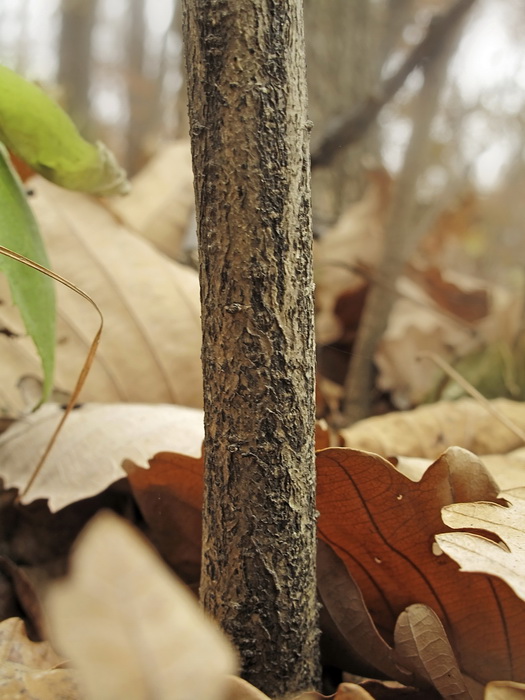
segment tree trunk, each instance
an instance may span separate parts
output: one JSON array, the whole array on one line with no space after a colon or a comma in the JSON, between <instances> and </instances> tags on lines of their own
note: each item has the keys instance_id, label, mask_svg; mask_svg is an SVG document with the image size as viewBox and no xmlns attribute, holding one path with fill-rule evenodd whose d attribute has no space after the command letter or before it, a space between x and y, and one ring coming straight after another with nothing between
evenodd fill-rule
<instances>
[{"instance_id":1,"label":"tree trunk","mask_svg":"<svg viewBox=\"0 0 525 700\"><path fill-rule=\"evenodd\" d=\"M304 0L309 106L309 115L313 122L312 142L315 146L332 120L352 110L370 95L371 87L377 84L379 76L379 33L382 28L375 4L361 0ZM366 185L362 160L365 154L377 154L378 148L377 130L373 129L350 149L343 149L328 168L317 168L312 175L312 187L314 220L322 224L333 223L347 206L361 197Z\"/></svg>"},{"instance_id":2,"label":"tree trunk","mask_svg":"<svg viewBox=\"0 0 525 700\"><path fill-rule=\"evenodd\" d=\"M301 0L185 0L183 20L188 76L188 93L199 242L202 313L205 423L205 497L201 598L206 609L217 619L240 652L243 676L272 697L291 696L316 685L319 671L315 566L314 353L308 135Z\"/></svg>"},{"instance_id":3,"label":"tree trunk","mask_svg":"<svg viewBox=\"0 0 525 700\"><path fill-rule=\"evenodd\" d=\"M89 92L91 81L91 40L96 14L97 0L62 0L61 7L61 23L59 53L59 63L58 80L65 93L65 105L68 112L78 127L84 135L88 135L89 127L90 107Z\"/></svg>"},{"instance_id":4,"label":"tree trunk","mask_svg":"<svg viewBox=\"0 0 525 700\"><path fill-rule=\"evenodd\" d=\"M132 175L141 169L144 159L144 141L150 116L155 107L151 104L153 95L152 87L147 79L144 71L145 53L145 0L129 0L128 29L126 36L126 57L128 104L129 115L128 120L126 169Z\"/></svg>"},{"instance_id":5,"label":"tree trunk","mask_svg":"<svg viewBox=\"0 0 525 700\"><path fill-rule=\"evenodd\" d=\"M430 131L447 75L448 65L461 28L461 20L475 0L457 0L453 8L458 16L452 15L456 20L442 40L438 54L423 68L424 82L418 97L411 136L406 151L402 170L398 178L385 232L385 244L381 263L375 273L378 283L372 285L367 297L345 383L345 404L344 408L345 424L349 425L369 416L374 376L373 357L378 344L386 328L396 297L392 292L400 275L417 245L422 231L414 220L418 180L427 166L431 142Z\"/></svg>"}]
</instances>

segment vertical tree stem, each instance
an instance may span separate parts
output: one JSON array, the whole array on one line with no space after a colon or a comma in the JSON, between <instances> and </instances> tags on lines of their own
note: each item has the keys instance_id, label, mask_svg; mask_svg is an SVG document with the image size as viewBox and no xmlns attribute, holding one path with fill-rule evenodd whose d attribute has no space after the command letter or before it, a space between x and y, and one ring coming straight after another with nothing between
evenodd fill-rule
<instances>
[{"instance_id":1,"label":"vertical tree stem","mask_svg":"<svg viewBox=\"0 0 525 700\"><path fill-rule=\"evenodd\" d=\"M308 135L302 9L302 0L184 0L182 29L185 36L189 106L199 242L202 313L205 417L205 495L201 598L205 608L217 619L240 651L243 676L273 698L296 694L317 684L319 670L315 572L314 353Z\"/></svg>"}]
</instances>

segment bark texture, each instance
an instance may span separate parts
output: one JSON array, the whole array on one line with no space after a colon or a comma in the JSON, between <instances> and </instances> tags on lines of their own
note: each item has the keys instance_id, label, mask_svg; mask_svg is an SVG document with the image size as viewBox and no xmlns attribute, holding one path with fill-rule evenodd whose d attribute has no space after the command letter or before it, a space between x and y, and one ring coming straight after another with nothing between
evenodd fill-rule
<instances>
[{"instance_id":1,"label":"bark texture","mask_svg":"<svg viewBox=\"0 0 525 700\"><path fill-rule=\"evenodd\" d=\"M206 609L217 619L240 651L243 676L272 697L292 696L316 684L319 670L315 570L314 353L308 131L301 0L185 0L182 11L188 74L188 92L199 241L202 309L206 468L201 598Z\"/></svg>"}]
</instances>

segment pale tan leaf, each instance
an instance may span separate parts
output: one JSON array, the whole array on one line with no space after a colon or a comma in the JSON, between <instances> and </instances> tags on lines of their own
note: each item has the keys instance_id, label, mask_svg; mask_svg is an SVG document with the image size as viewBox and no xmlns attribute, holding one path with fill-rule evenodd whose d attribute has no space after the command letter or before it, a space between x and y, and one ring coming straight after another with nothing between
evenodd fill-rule
<instances>
[{"instance_id":1,"label":"pale tan leaf","mask_svg":"<svg viewBox=\"0 0 525 700\"><path fill-rule=\"evenodd\" d=\"M164 144L159 151L151 160L132 180L132 190L126 198L114 198L107 200L106 206L118 216L128 228L141 234L157 247L160 251L173 258L180 255L182 246L194 209L193 179L190 146L189 140L181 140Z\"/></svg>"},{"instance_id":2,"label":"pale tan leaf","mask_svg":"<svg viewBox=\"0 0 525 700\"><path fill-rule=\"evenodd\" d=\"M126 522L105 511L94 518L80 537L73 556L70 575L65 581L55 584L50 591L47 601L52 637L59 648L65 651L78 671L87 700L151 700L180 700L188 698L218 699L224 697L227 685L226 674L235 672L235 655L228 642L201 610L187 589L177 581L139 534Z\"/></svg>"},{"instance_id":3,"label":"pale tan leaf","mask_svg":"<svg viewBox=\"0 0 525 700\"><path fill-rule=\"evenodd\" d=\"M385 456L400 455L434 459L451 445L462 447L480 455L495 453L504 453L521 446L521 440L475 400L466 398L453 402L441 402L431 405L422 406L410 411L402 411L366 419L340 432L346 445ZM525 404L504 399L491 400L492 406L509 418L521 428L525 430Z\"/></svg>"},{"instance_id":4,"label":"pale tan leaf","mask_svg":"<svg viewBox=\"0 0 525 700\"><path fill-rule=\"evenodd\" d=\"M452 314L443 305L438 303L418 284L405 276L398 281L397 288L401 295L394 307L386 330L378 346L375 358L379 371L377 382L379 388L390 393L397 408L404 408L420 404L444 375L430 360L418 360L421 352L432 352L449 361L480 350L496 342L513 343L521 326L521 301L517 301L516 295L500 287L463 275L447 272L442 278L456 289L456 296L466 301L475 290L486 293L490 303L487 314L478 320L467 323L457 314Z\"/></svg>"},{"instance_id":5,"label":"pale tan leaf","mask_svg":"<svg viewBox=\"0 0 525 700\"><path fill-rule=\"evenodd\" d=\"M525 488L517 488L499 494L507 501L508 507L493 503L456 503L442 508L442 518L447 526L457 529L475 529L495 534L501 542L496 542L480 535L462 532L447 533L436 535L436 539L440 548L460 565L462 571L485 573L496 576L506 582L522 600L525 600Z\"/></svg>"},{"instance_id":6,"label":"pale tan leaf","mask_svg":"<svg viewBox=\"0 0 525 700\"><path fill-rule=\"evenodd\" d=\"M63 659L57 655L48 642L33 642L28 639L23 621L18 618L11 618L0 622L0 698L26 698L30 700L80 700L80 696L73 673L69 670L56 668L63 664Z\"/></svg>"},{"instance_id":7,"label":"pale tan leaf","mask_svg":"<svg viewBox=\"0 0 525 700\"><path fill-rule=\"evenodd\" d=\"M400 661L420 677L425 678L439 693L442 698L457 698L463 700L470 700L470 694L467 689L453 651L444 629L437 615L427 605L415 604L408 607L399 617L397 621L394 634L395 646Z\"/></svg>"},{"instance_id":8,"label":"pale tan leaf","mask_svg":"<svg viewBox=\"0 0 525 700\"><path fill-rule=\"evenodd\" d=\"M6 700L84 700L80 693L73 671L63 669L35 670L19 664L6 661L0 668L0 696Z\"/></svg>"},{"instance_id":9,"label":"pale tan leaf","mask_svg":"<svg viewBox=\"0 0 525 700\"><path fill-rule=\"evenodd\" d=\"M73 502L95 495L117 480L127 476L121 465L126 458L147 467L149 459L158 451L174 451L190 456L199 457L203 435L203 418L201 410L168 405L107 404L85 404L71 413L61 435L37 479L23 499L24 504L40 498L48 499L49 509L54 512ZM26 486L38 460L63 412L61 406L46 404L37 411L14 424L0 436L0 474L6 488L17 487L20 491Z\"/></svg>"},{"instance_id":10,"label":"pale tan leaf","mask_svg":"<svg viewBox=\"0 0 525 700\"><path fill-rule=\"evenodd\" d=\"M0 658L2 663L8 661L35 669L43 670L52 668L63 663L63 659L54 651L48 642L34 642L29 640L26 633L24 622L18 618L10 618L0 622Z\"/></svg>"},{"instance_id":11,"label":"pale tan leaf","mask_svg":"<svg viewBox=\"0 0 525 700\"><path fill-rule=\"evenodd\" d=\"M360 700L373 700L373 696L364 688L354 683L341 683L338 688L333 700L347 699Z\"/></svg>"},{"instance_id":12,"label":"pale tan leaf","mask_svg":"<svg viewBox=\"0 0 525 700\"><path fill-rule=\"evenodd\" d=\"M525 700L525 684L511 681L494 681L489 683L488 683L485 689L484 700Z\"/></svg>"},{"instance_id":13,"label":"pale tan leaf","mask_svg":"<svg viewBox=\"0 0 525 700\"><path fill-rule=\"evenodd\" d=\"M375 267L379 261L383 247L384 231L384 222L387 211L386 203L390 193L391 179L383 169L371 173L371 181L362 200L350 206L331 229L326 232L316 246L314 253L316 285L316 305L317 309L316 328L318 343L325 344L337 340L341 334L341 325L334 313L335 304L341 294L362 284L364 277L356 272L357 266Z\"/></svg>"},{"instance_id":14,"label":"pale tan leaf","mask_svg":"<svg viewBox=\"0 0 525 700\"><path fill-rule=\"evenodd\" d=\"M166 403L200 406L202 402L200 355L200 309L197 272L168 259L142 238L128 231L98 202L85 195L62 190L37 177L29 183L35 194L31 201L55 271L70 280L94 298L104 314L105 324L101 344L81 397L85 401L113 402L122 401ZM58 285L57 359L55 385L61 389L72 390L97 326L95 313L86 301L70 290ZM13 338L0 334L0 402L5 412L12 413L21 408L16 383L22 375L39 375L39 365L30 340L25 337L19 320L7 300L7 291L0 287L0 324L23 337Z\"/></svg>"},{"instance_id":15,"label":"pale tan leaf","mask_svg":"<svg viewBox=\"0 0 525 700\"><path fill-rule=\"evenodd\" d=\"M237 676L230 676L227 677L227 687L224 700L269 700L268 696L263 693L254 686L245 680Z\"/></svg>"},{"instance_id":16,"label":"pale tan leaf","mask_svg":"<svg viewBox=\"0 0 525 700\"><path fill-rule=\"evenodd\" d=\"M482 460L485 465L497 482L501 490L506 490L511 489L525 485L525 448L521 447L506 454L497 454L483 455Z\"/></svg>"}]
</instances>

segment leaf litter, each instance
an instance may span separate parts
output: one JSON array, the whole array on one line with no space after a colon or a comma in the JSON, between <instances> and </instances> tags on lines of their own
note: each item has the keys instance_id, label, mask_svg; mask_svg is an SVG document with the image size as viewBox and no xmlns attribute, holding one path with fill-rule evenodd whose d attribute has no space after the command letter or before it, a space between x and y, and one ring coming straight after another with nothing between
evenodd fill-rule
<instances>
[{"instance_id":1,"label":"leaf litter","mask_svg":"<svg viewBox=\"0 0 525 700\"><path fill-rule=\"evenodd\" d=\"M510 569L520 579L524 567L517 544L505 550L497 544L501 535L486 522L484 529L486 551L476 546L480 536L467 533L469 549L475 552L479 573L463 573L435 544L435 539L465 534L447 532L440 512L465 516L458 503L484 500L487 507L503 509L508 499L477 457L456 448L439 455L452 443L479 452L507 452L521 444L473 402L465 399L363 422L338 435L319 429L318 448L340 442L378 452L380 456L343 448L322 450L318 457L319 552L319 589L323 604L323 643L326 660L346 671L398 679L397 689L380 680L342 684L334 697L453 697L482 697L484 683L491 681L485 693L520 693L524 655L523 601L508 586L512 584ZM77 533L105 504L145 531L170 568L196 589L200 558L200 510L202 502L202 413L196 410L177 432L172 426L173 406L80 406L71 416L73 426L61 453L60 442L47 474L24 499L29 505L13 504L13 492L0 511L12 539L4 543L8 556L3 565L13 609L33 624L33 635L45 634L38 604L51 579L65 572L65 561ZM117 238L110 260L118 268L114 251L132 248L138 275L140 258L149 256L149 247L124 230L104 208L78 195L60 192L41 182L35 208L45 230L71 236L92 253L107 244L88 239L100 229L108 239ZM24 418L0 445L4 485L21 487L45 438L34 432L44 413ZM133 386L132 375L118 375L130 359L111 352L101 355L100 369L152 401L143 377ZM88 554L78 570L88 571L89 591L103 582L110 557L101 549ZM101 660L92 641L81 639L80 661L65 647L82 675L96 677ZM191 311L181 326L184 342L197 338L191 352L198 366L198 298L183 299L182 307ZM223 687L223 697L265 697L238 679L209 681L207 688ZM154 354L164 345L160 325L145 318L151 309L137 301ZM97 598L100 609L112 608L112 615L129 614L111 598L112 573ZM188 373L181 364L180 378L188 397L199 395L200 375ZM106 391L109 384L96 380L85 393L99 400L131 398ZM79 314L73 308L65 314L68 353L74 338L83 338L75 319ZM525 424L522 408L517 402L497 401L496 406L520 425ZM181 289L196 282L192 272L169 263L170 274L180 276ZM65 640L89 628L90 622L77 623L72 611L74 629L62 628ZM24 459L9 461L9 442L17 445ZM73 588L79 581L74 565L63 585ZM155 660L138 683L162 684L160 678L146 680L155 667ZM99 226L80 227L78 211ZM128 534L138 552L144 545L137 533ZM519 463L511 485L524 484ZM148 273L166 263L153 255ZM416 466L403 458L407 455L428 460ZM82 555L89 528L72 558ZM17 376L27 376L30 365L18 365ZM499 484L506 473L502 467L493 471ZM72 698L78 697L75 678L70 676ZM106 691L92 686L93 697L103 698ZM474 527L472 519L456 525L461 529ZM173 444L161 442L167 434L176 435ZM128 338L129 331L117 326L118 336ZM151 639L151 632L138 632L138 639ZM100 281L108 275L102 258ZM61 409L52 406L50 416L56 419ZM496 560L498 571L492 574L489 560ZM507 569L501 555L514 558ZM65 587L55 596L68 600ZM89 595L80 579L80 596ZM56 255L68 247L58 243ZM153 579L146 587L161 585ZM140 320L133 306L134 323ZM7 327L19 328L10 319ZM124 286L117 294L129 294Z\"/></svg>"}]
</instances>

